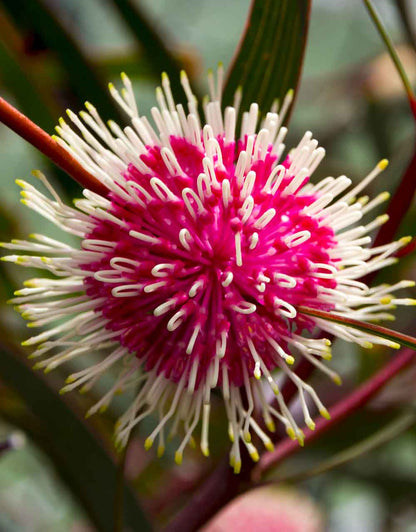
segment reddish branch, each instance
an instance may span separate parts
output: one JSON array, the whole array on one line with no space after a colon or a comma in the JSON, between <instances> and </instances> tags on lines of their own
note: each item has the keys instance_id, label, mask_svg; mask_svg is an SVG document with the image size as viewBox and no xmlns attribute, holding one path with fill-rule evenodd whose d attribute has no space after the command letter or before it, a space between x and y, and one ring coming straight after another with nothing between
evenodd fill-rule
<instances>
[{"instance_id":1,"label":"reddish branch","mask_svg":"<svg viewBox=\"0 0 416 532\"><path fill-rule=\"evenodd\" d=\"M10 128L36 148L67 173L83 187L91 190L103 196L107 195L108 191L106 187L87 171L64 149L49 135L6 101L0 97L0 121Z\"/></svg>"},{"instance_id":2,"label":"reddish branch","mask_svg":"<svg viewBox=\"0 0 416 532\"><path fill-rule=\"evenodd\" d=\"M342 400L330 409L331 419L327 420L322 418L317 421L315 431L305 429L305 442L311 442L355 412L369 401L384 386L403 369L415 361L415 352L411 349L404 349L376 374L359 387L351 394L347 398ZM298 443L292 440L286 439L271 452L265 453L261 458L256 468L257 476L279 463L284 459L293 454L299 449Z\"/></svg>"}]
</instances>

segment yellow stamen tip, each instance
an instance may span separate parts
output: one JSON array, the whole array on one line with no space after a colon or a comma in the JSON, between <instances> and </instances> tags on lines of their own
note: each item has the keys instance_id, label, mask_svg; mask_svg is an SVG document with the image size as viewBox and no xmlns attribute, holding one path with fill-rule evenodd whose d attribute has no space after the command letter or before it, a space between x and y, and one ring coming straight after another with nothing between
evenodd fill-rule
<instances>
[{"instance_id":1,"label":"yellow stamen tip","mask_svg":"<svg viewBox=\"0 0 416 532\"><path fill-rule=\"evenodd\" d=\"M389 344L391 348L396 349L400 349L401 345L400 344L395 342L392 342Z\"/></svg>"},{"instance_id":2,"label":"yellow stamen tip","mask_svg":"<svg viewBox=\"0 0 416 532\"><path fill-rule=\"evenodd\" d=\"M259 454L257 450L254 450L250 452L250 455L251 457L254 462L258 462L260 457L259 458Z\"/></svg>"},{"instance_id":3,"label":"yellow stamen tip","mask_svg":"<svg viewBox=\"0 0 416 532\"><path fill-rule=\"evenodd\" d=\"M252 440L250 432L246 431L245 433L244 431L244 438L245 442L250 443L251 443L251 439Z\"/></svg>"},{"instance_id":4,"label":"yellow stamen tip","mask_svg":"<svg viewBox=\"0 0 416 532\"><path fill-rule=\"evenodd\" d=\"M271 432L275 432L276 428L275 424L273 420L270 420L266 422L266 425L269 431Z\"/></svg>"},{"instance_id":5,"label":"yellow stamen tip","mask_svg":"<svg viewBox=\"0 0 416 532\"><path fill-rule=\"evenodd\" d=\"M65 379L66 384L70 384L74 382L75 380L74 376L70 375L71 376L68 376L66 380Z\"/></svg>"},{"instance_id":6,"label":"yellow stamen tip","mask_svg":"<svg viewBox=\"0 0 416 532\"><path fill-rule=\"evenodd\" d=\"M106 412L108 408L108 406L109 405L106 404L102 405L99 409L99 413L102 414Z\"/></svg>"},{"instance_id":7,"label":"yellow stamen tip","mask_svg":"<svg viewBox=\"0 0 416 532\"><path fill-rule=\"evenodd\" d=\"M183 455L182 452L178 451L176 451L175 456L175 461L177 465L181 465L183 459Z\"/></svg>"},{"instance_id":8,"label":"yellow stamen tip","mask_svg":"<svg viewBox=\"0 0 416 532\"><path fill-rule=\"evenodd\" d=\"M161 445L159 445L157 449L157 455L160 459L162 457L165 451L165 446Z\"/></svg>"},{"instance_id":9,"label":"yellow stamen tip","mask_svg":"<svg viewBox=\"0 0 416 532\"><path fill-rule=\"evenodd\" d=\"M290 439L295 440L296 438L296 434L293 428L292 427L288 427L287 426L286 431Z\"/></svg>"},{"instance_id":10,"label":"yellow stamen tip","mask_svg":"<svg viewBox=\"0 0 416 532\"><path fill-rule=\"evenodd\" d=\"M35 364L34 364L32 368L34 370L38 370L42 368L42 364L43 363L39 362Z\"/></svg>"},{"instance_id":11,"label":"yellow stamen tip","mask_svg":"<svg viewBox=\"0 0 416 532\"><path fill-rule=\"evenodd\" d=\"M331 416L330 415L329 411L325 408L323 408L319 410L320 415L326 419L328 419L329 420Z\"/></svg>"},{"instance_id":12,"label":"yellow stamen tip","mask_svg":"<svg viewBox=\"0 0 416 532\"><path fill-rule=\"evenodd\" d=\"M234 462L234 472L235 474L239 474L241 470L241 460Z\"/></svg>"},{"instance_id":13,"label":"yellow stamen tip","mask_svg":"<svg viewBox=\"0 0 416 532\"><path fill-rule=\"evenodd\" d=\"M307 425L309 429L313 431L314 430L316 425L314 421L311 419L310 419L306 421L306 425Z\"/></svg>"},{"instance_id":14,"label":"yellow stamen tip","mask_svg":"<svg viewBox=\"0 0 416 532\"><path fill-rule=\"evenodd\" d=\"M145 441L144 445L145 449L145 450L149 450L152 446L153 444L153 439L150 437L148 437Z\"/></svg>"},{"instance_id":15,"label":"yellow stamen tip","mask_svg":"<svg viewBox=\"0 0 416 532\"><path fill-rule=\"evenodd\" d=\"M295 361L295 358L293 356L290 356L286 357L286 363L290 365L293 365Z\"/></svg>"},{"instance_id":16,"label":"yellow stamen tip","mask_svg":"<svg viewBox=\"0 0 416 532\"><path fill-rule=\"evenodd\" d=\"M210 454L209 449L207 446L201 446L201 450L203 454L205 457L209 457Z\"/></svg>"},{"instance_id":17,"label":"yellow stamen tip","mask_svg":"<svg viewBox=\"0 0 416 532\"><path fill-rule=\"evenodd\" d=\"M341 377L337 374L335 375L333 375L332 378L333 382L337 385L340 386L342 385L342 381Z\"/></svg>"},{"instance_id":18,"label":"yellow stamen tip","mask_svg":"<svg viewBox=\"0 0 416 532\"><path fill-rule=\"evenodd\" d=\"M404 246L410 243L411 242L413 237L411 236L404 236L399 239L399 243Z\"/></svg>"},{"instance_id":19,"label":"yellow stamen tip","mask_svg":"<svg viewBox=\"0 0 416 532\"><path fill-rule=\"evenodd\" d=\"M387 159L382 159L377 165L380 170L383 170L388 166L389 162Z\"/></svg>"},{"instance_id":20,"label":"yellow stamen tip","mask_svg":"<svg viewBox=\"0 0 416 532\"><path fill-rule=\"evenodd\" d=\"M266 440L264 444L266 449L271 452L272 451L274 450L274 445L272 441L270 440Z\"/></svg>"},{"instance_id":21,"label":"yellow stamen tip","mask_svg":"<svg viewBox=\"0 0 416 532\"><path fill-rule=\"evenodd\" d=\"M196 442L194 437L192 435L189 441L189 446L193 449L197 448L196 447Z\"/></svg>"},{"instance_id":22,"label":"yellow stamen tip","mask_svg":"<svg viewBox=\"0 0 416 532\"><path fill-rule=\"evenodd\" d=\"M392 299L393 299L392 296L388 295L383 297L380 300L380 304L387 305L390 303L391 303Z\"/></svg>"}]
</instances>

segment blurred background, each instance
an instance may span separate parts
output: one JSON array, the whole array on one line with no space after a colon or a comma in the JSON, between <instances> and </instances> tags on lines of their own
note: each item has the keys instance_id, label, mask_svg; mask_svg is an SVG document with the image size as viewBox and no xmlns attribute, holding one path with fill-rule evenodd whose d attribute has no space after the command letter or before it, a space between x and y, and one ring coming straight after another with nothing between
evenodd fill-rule
<instances>
[{"instance_id":1,"label":"blurred background","mask_svg":"<svg viewBox=\"0 0 416 532\"><path fill-rule=\"evenodd\" d=\"M311 130L328 152L314 178L346 174L357 182L371 170L380 158L387 157L392 163L372 187L371 193L393 191L414 149L414 128L404 91L361 0L314 0L309 37L300 91L292 118L288 147L297 142L306 130ZM113 0L0 1L0 94L50 133L67 107L78 112L87 98L107 117L119 119L107 97L95 89L110 81L118 82L120 72L125 71L133 81L141 114L145 114L154 103L154 91L161 68L152 57L152 38L138 39ZM308 498L329 532L416 532L416 430L414 426L385 445L346 464L305 480L289 483L296 496ZM0 441L18 429L26 434L27 442L23 449L0 454L0 532L95 530L75 489L63 480L62 469L53 447L55 427L41 422L31 410L29 403L9 388L0 371ZM137 0L135 4L149 25L164 42L172 57L186 67L202 92L206 91L205 72L221 60L228 67L243 29L249 6L249 0ZM208 461L197 451L188 450L182 467L173 466L171 449L161 461L143 450L143 436L148 431L145 425L135 435L127 457L127 473L145 509L158 527L177 510L229 446L223 436L224 416L214 400L213 457ZM7 241L36 231L66 239L40 217L20 205L15 178L29 179L32 168L42 169L67 201L81 193L77 185L53 167L23 140L3 126L0 130L0 181L2 200L0 204L0 241ZM276 474L291 477L316 465L383 427L416 401L415 368L400 377L363 411L288 461ZM345 384L339 389L316 375L314 386L328 405L378 369L391 354L380 348L365 352L344 343L335 344L333 366L341 373ZM416 81L416 5L414 1L377 0L377 7L395 42L413 86ZM5 302L31 273L2 262L0 274L0 335L17 344L27 337L25 323ZM112 424L129 397L121 397L105 415L87 421L109 454L113 454L111 438ZM409 256L379 277L385 280L416 279L416 257ZM64 399L75 412L83 412L93 399L74 393ZM406 311L399 313L395 328L414 335L414 316ZM416 214L414 207L402 224L400 235L414 234ZM60 388L69 368L56 372L48 382L55 390ZM74 466L83 467L83 455L73 456ZM95 74L86 77L84 67Z\"/></svg>"}]
</instances>

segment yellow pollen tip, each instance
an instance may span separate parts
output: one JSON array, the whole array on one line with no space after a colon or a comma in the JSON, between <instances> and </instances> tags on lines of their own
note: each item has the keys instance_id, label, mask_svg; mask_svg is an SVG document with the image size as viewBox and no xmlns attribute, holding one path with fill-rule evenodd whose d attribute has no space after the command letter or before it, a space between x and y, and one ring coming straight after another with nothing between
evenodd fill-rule
<instances>
[{"instance_id":1,"label":"yellow pollen tip","mask_svg":"<svg viewBox=\"0 0 416 532\"><path fill-rule=\"evenodd\" d=\"M111 82L109 82L108 85L109 90L111 91L115 90L115 87L113 83Z\"/></svg>"},{"instance_id":2,"label":"yellow pollen tip","mask_svg":"<svg viewBox=\"0 0 416 532\"><path fill-rule=\"evenodd\" d=\"M144 446L145 450L149 450L152 447L153 443L153 439L150 437L148 437L145 441Z\"/></svg>"},{"instance_id":3,"label":"yellow pollen tip","mask_svg":"<svg viewBox=\"0 0 416 532\"><path fill-rule=\"evenodd\" d=\"M192 435L189 441L189 446L193 449L197 448L196 447L196 442L194 437Z\"/></svg>"},{"instance_id":4,"label":"yellow pollen tip","mask_svg":"<svg viewBox=\"0 0 416 532\"><path fill-rule=\"evenodd\" d=\"M25 182L24 181L20 179L16 179L15 182L16 184L22 188L26 187L25 186Z\"/></svg>"},{"instance_id":5,"label":"yellow pollen tip","mask_svg":"<svg viewBox=\"0 0 416 532\"><path fill-rule=\"evenodd\" d=\"M403 246L407 245L408 244L412 241L413 237L411 236L404 236L406 237L402 237L399 239L399 243Z\"/></svg>"},{"instance_id":6,"label":"yellow pollen tip","mask_svg":"<svg viewBox=\"0 0 416 532\"><path fill-rule=\"evenodd\" d=\"M42 364L43 363L39 362L35 364L34 364L32 368L32 369L36 371L37 370L41 369L42 368Z\"/></svg>"},{"instance_id":7,"label":"yellow pollen tip","mask_svg":"<svg viewBox=\"0 0 416 532\"><path fill-rule=\"evenodd\" d=\"M379 302L381 303L379 304L388 305L390 302L391 304L392 298L393 300L392 296L389 295L382 297Z\"/></svg>"},{"instance_id":8,"label":"yellow pollen tip","mask_svg":"<svg viewBox=\"0 0 416 532\"><path fill-rule=\"evenodd\" d=\"M289 427L286 428L286 431L290 439L295 440L296 438L296 434L293 428L289 426Z\"/></svg>"},{"instance_id":9,"label":"yellow pollen tip","mask_svg":"<svg viewBox=\"0 0 416 532\"><path fill-rule=\"evenodd\" d=\"M176 451L175 454L175 461L177 465L181 465L183 459L183 455L182 452L178 451Z\"/></svg>"},{"instance_id":10,"label":"yellow pollen tip","mask_svg":"<svg viewBox=\"0 0 416 532\"><path fill-rule=\"evenodd\" d=\"M300 435L299 433L296 438L298 442L298 444L302 447L304 447L304 435L302 431Z\"/></svg>"},{"instance_id":11,"label":"yellow pollen tip","mask_svg":"<svg viewBox=\"0 0 416 532\"><path fill-rule=\"evenodd\" d=\"M59 392L60 395L63 395L69 391L65 388L67 387L64 387L60 389Z\"/></svg>"},{"instance_id":12,"label":"yellow pollen tip","mask_svg":"<svg viewBox=\"0 0 416 532\"><path fill-rule=\"evenodd\" d=\"M319 410L320 415L326 419L329 420L331 416L330 415L329 411L325 408L323 408Z\"/></svg>"},{"instance_id":13,"label":"yellow pollen tip","mask_svg":"<svg viewBox=\"0 0 416 532\"><path fill-rule=\"evenodd\" d=\"M251 443L251 439L252 440L250 432L246 431L245 433L244 431L244 439L246 443Z\"/></svg>"},{"instance_id":14,"label":"yellow pollen tip","mask_svg":"<svg viewBox=\"0 0 416 532\"><path fill-rule=\"evenodd\" d=\"M233 455L231 455L229 461L230 466L233 467L234 467L235 459Z\"/></svg>"},{"instance_id":15,"label":"yellow pollen tip","mask_svg":"<svg viewBox=\"0 0 416 532\"><path fill-rule=\"evenodd\" d=\"M295 358L292 356L288 356L287 358L286 356L286 360L285 358L287 364L289 365L293 365L295 361Z\"/></svg>"},{"instance_id":16,"label":"yellow pollen tip","mask_svg":"<svg viewBox=\"0 0 416 532\"><path fill-rule=\"evenodd\" d=\"M234 463L234 472L235 474L239 474L241 470L241 460L239 460Z\"/></svg>"},{"instance_id":17,"label":"yellow pollen tip","mask_svg":"<svg viewBox=\"0 0 416 532\"><path fill-rule=\"evenodd\" d=\"M45 374L47 374L51 372L54 368L53 366L47 366L44 371Z\"/></svg>"},{"instance_id":18,"label":"yellow pollen tip","mask_svg":"<svg viewBox=\"0 0 416 532\"><path fill-rule=\"evenodd\" d=\"M276 428L275 424L273 420L270 420L266 422L266 425L269 431L271 432L275 432Z\"/></svg>"},{"instance_id":19,"label":"yellow pollen tip","mask_svg":"<svg viewBox=\"0 0 416 532\"><path fill-rule=\"evenodd\" d=\"M387 191L385 191L380 194L380 198L382 201L386 201L390 198L391 194Z\"/></svg>"},{"instance_id":20,"label":"yellow pollen tip","mask_svg":"<svg viewBox=\"0 0 416 532\"><path fill-rule=\"evenodd\" d=\"M165 446L161 445L159 445L157 449L157 455L160 459L162 457L165 451Z\"/></svg>"},{"instance_id":21,"label":"yellow pollen tip","mask_svg":"<svg viewBox=\"0 0 416 532\"><path fill-rule=\"evenodd\" d=\"M307 425L309 429L313 431L314 430L316 425L314 421L311 419L310 419L306 421L306 425Z\"/></svg>"},{"instance_id":22,"label":"yellow pollen tip","mask_svg":"<svg viewBox=\"0 0 416 532\"><path fill-rule=\"evenodd\" d=\"M333 381L336 385L340 386L342 385L342 381L341 377L337 374L336 374L331 377Z\"/></svg>"},{"instance_id":23,"label":"yellow pollen tip","mask_svg":"<svg viewBox=\"0 0 416 532\"><path fill-rule=\"evenodd\" d=\"M70 375L70 377L69 375L65 381L66 384L70 384L74 382L75 380L74 376Z\"/></svg>"},{"instance_id":24,"label":"yellow pollen tip","mask_svg":"<svg viewBox=\"0 0 416 532\"><path fill-rule=\"evenodd\" d=\"M362 345L365 349L372 349L374 347L373 343L372 343L368 341L364 341Z\"/></svg>"},{"instance_id":25,"label":"yellow pollen tip","mask_svg":"<svg viewBox=\"0 0 416 532\"><path fill-rule=\"evenodd\" d=\"M389 215L388 214L385 214L378 216L376 219L378 223L382 224L386 223L389 219Z\"/></svg>"},{"instance_id":26,"label":"yellow pollen tip","mask_svg":"<svg viewBox=\"0 0 416 532\"><path fill-rule=\"evenodd\" d=\"M25 340L21 342L21 346L25 347L30 345L30 340Z\"/></svg>"},{"instance_id":27,"label":"yellow pollen tip","mask_svg":"<svg viewBox=\"0 0 416 532\"><path fill-rule=\"evenodd\" d=\"M391 348L396 349L400 349L401 345L400 344L395 342L391 342L389 345Z\"/></svg>"},{"instance_id":28,"label":"yellow pollen tip","mask_svg":"<svg viewBox=\"0 0 416 532\"><path fill-rule=\"evenodd\" d=\"M271 452L275 449L273 442L270 440L266 440L264 443L265 449Z\"/></svg>"},{"instance_id":29,"label":"yellow pollen tip","mask_svg":"<svg viewBox=\"0 0 416 532\"><path fill-rule=\"evenodd\" d=\"M250 455L252 459L254 462L258 462L259 460L259 454L257 450L254 450L250 452Z\"/></svg>"},{"instance_id":30,"label":"yellow pollen tip","mask_svg":"<svg viewBox=\"0 0 416 532\"><path fill-rule=\"evenodd\" d=\"M201 446L201 450L203 454L205 457L209 457L210 454L209 449L207 446Z\"/></svg>"},{"instance_id":31,"label":"yellow pollen tip","mask_svg":"<svg viewBox=\"0 0 416 532\"><path fill-rule=\"evenodd\" d=\"M389 162L387 159L382 159L377 165L380 170L383 170L388 166Z\"/></svg>"},{"instance_id":32,"label":"yellow pollen tip","mask_svg":"<svg viewBox=\"0 0 416 532\"><path fill-rule=\"evenodd\" d=\"M105 404L100 407L98 412L101 414L105 413L107 411L108 407L108 406L109 405Z\"/></svg>"}]
</instances>

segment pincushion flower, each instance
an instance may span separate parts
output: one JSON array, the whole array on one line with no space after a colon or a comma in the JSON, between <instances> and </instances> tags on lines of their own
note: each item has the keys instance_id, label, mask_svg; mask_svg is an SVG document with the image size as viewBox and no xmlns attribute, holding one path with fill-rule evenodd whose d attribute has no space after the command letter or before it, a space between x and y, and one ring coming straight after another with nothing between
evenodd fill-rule
<instances>
[{"instance_id":1,"label":"pincushion flower","mask_svg":"<svg viewBox=\"0 0 416 532\"><path fill-rule=\"evenodd\" d=\"M413 304L413 300L393 296L394 291L412 284L407 281L369 288L360 278L395 262L394 254L408 239L371 249L369 233L386 221L386 216L371 217L371 211L387 198L386 192L371 200L357 195L386 167L383 160L354 188L347 176L329 177L315 184L310 179L325 153L309 131L284 157L286 128L281 125L293 94L287 96L280 110L272 109L258 126L259 110L255 102L242 116L241 130L237 135L238 93L233 107L221 110L221 70L216 80L210 75L210 97L203 106L204 124L200 120L195 97L184 72L181 79L189 109L174 103L166 74L156 92L158 106L151 110L154 124L139 114L129 79L124 75L121 95L112 84L109 90L132 122L124 130L111 121L106 125L89 102L79 116L68 110L72 127L61 118L57 141L109 190L106 197L85 189L83 199L75 200L75 208L65 205L43 176L37 173L48 190L47 195L21 180L23 202L63 230L81 239L78 248L36 233L28 241L16 240L4 247L28 253L4 257L20 265L44 269L55 277L29 279L14 301L31 327L49 327L23 343L36 347L32 357L43 357L35 366L49 371L64 363L97 351L103 355L98 363L70 375L63 390L90 389L110 367L123 360L118 378L88 414L106 409L115 393L134 386L139 390L131 405L116 424L116 441L125 445L131 430L143 419L152 415L156 425L144 443L148 449L157 439L159 455L163 452L167 435L180 434L176 457L178 463L198 426L202 452L209 455L210 396L214 388L222 392L232 444L230 458L236 472L241 468L240 443L245 444L254 461L259 454L251 439L254 434L270 450L273 442L256 420L255 409L260 412L268 429L273 431L276 420L284 425L289 436L303 443L303 432L286 405L276 380L281 374L292 380L298 389L305 425L315 427L309 410L314 404L323 416L329 415L315 391L290 369L296 358L304 357L339 383L339 376L324 364L330 357L330 340L314 337L315 328L364 347L379 344L397 347L393 341L298 312L300 305L366 321L391 319L388 310L399 304ZM269 388L275 393L275 402L269 402Z\"/></svg>"}]
</instances>

